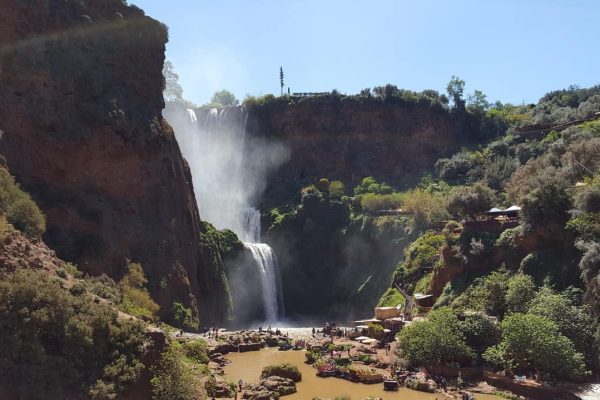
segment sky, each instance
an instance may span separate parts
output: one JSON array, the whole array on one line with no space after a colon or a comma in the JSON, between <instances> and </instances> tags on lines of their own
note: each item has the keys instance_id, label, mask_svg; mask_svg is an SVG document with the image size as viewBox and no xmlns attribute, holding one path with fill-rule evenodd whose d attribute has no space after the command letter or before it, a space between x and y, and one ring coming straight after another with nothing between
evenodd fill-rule
<instances>
[{"instance_id":1,"label":"sky","mask_svg":"<svg viewBox=\"0 0 600 400\"><path fill-rule=\"evenodd\" d=\"M335 90L353 95L362 89L392 83L401 88L414 90L435 89L443 93L453 74L466 81L465 93L482 90L491 102L498 100L515 104L535 102L548 91L575 85L585 87L600 84L600 0L266 0L129 0L144 10L146 14L166 24L170 28L166 55L179 75L185 98L200 105L208 102L215 91L227 88L241 100L247 95L279 94L279 67L283 68L285 85L293 92L321 92Z\"/></svg>"}]
</instances>

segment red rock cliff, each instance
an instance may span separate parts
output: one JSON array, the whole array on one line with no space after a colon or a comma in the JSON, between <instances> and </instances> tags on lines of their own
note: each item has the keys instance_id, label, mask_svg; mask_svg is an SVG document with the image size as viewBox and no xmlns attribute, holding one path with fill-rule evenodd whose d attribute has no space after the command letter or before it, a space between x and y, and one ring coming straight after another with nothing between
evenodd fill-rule
<instances>
[{"instance_id":1,"label":"red rock cliff","mask_svg":"<svg viewBox=\"0 0 600 400\"><path fill-rule=\"evenodd\" d=\"M361 102L355 100L314 98L302 100L293 104L278 102L251 108L248 128L253 137L264 135L282 141L290 150L290 159L278 171L273 179L284 182L309 180L323 177L339 179L345 182L356 182L367 176L374 176L387 182L396 184L410 182L420 178L424 171L432 170L435 161L458 150L465 141L463 122L460 118L453 118L444 110L416 104L402 104L384 103L373 99Z\"/></svg>"},{"instance_id":2,"label":"red rock cliff","mask_svg":"<svg viewBox=\"0 0 600 400\"><path fill-rule=\"evenodd\" d=\"M162 117L162 70L167 32L166 27L119 0L60 1L56 0L0 0L0 128L3 132L0 142L0 153L6 157L11 171L36 200L47 216L48 228L44 240L64 259L75 262L85 271L95 274L105 272L118 279L124 271L126 258L142 263L150 281L151 292L161 305L163 315L170 313L172 301L182 302L198 313L198 298L202 314L204 306L210 309L201 316L211 319L220 311L227 313L227 305L220 301L227 289L214 265L203 261L200 246L199 219L188 167L181 155L172 130Z\"/></svg>"}]
</instances>

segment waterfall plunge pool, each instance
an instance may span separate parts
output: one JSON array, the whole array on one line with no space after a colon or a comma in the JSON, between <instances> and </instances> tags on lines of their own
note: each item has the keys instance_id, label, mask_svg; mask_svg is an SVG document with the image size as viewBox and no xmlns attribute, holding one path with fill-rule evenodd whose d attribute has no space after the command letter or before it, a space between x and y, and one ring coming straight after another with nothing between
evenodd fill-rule
<instances>
[{"instance_id":1,"label":"waterfall plunge pool","mask_svg":"<svg viewBox=\"0 0 600 400\"><path fill-rule=\"evenodd\" d=\"M302 374L302 381L297 384L297 392L280 398L284 400L307 400L316 397L334 398L343 395L348 395L354 400L359 400L365 397L372 396L386 400L400 399L405 400L440 400L452 398L439 393L428 393L416 391L403 387L397 392L384 391L382 383L370 385L358 383L332 377L328 378L321 378L316 375L316 371L312 366L305 363L305 351L280 351L276 348L266 348L259 351L227 354L226 358L232 362L224 368L225 375L223 379L237 383L241 378L244 382L257 382L263 367L273 364L288 363L297 366ZM483 394L475 394L475 400L501 400L498 396Z\"/></svg>"}]
</instances>

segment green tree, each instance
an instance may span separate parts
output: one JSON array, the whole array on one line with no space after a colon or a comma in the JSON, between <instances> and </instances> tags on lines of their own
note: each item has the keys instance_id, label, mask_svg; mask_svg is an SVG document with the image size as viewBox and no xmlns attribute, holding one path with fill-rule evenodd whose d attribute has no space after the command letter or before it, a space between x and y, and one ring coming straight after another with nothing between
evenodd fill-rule
<instances>
[{"instance_id":1,"label":"green tree","mask_svg":"<svg viewBox=\"0 0 600 400\"><path fill-rule=\"evenodd\" d=\"M166 60L163 67L164 85L164 93L165 101L170 102L183 102L183 90L179 82L179 75L175 72L173 64L170 61Z\"/></svg>"},{"instance_id":2,"label":"green tree","mask_svg":"<svg viewBox=\"0 0 600 400\"><path fill-rule=\"evenodd\" d=\"M211 99L211 104L218 104L226 107L229 106L236 106L240 103L235 97L235 95L229 91L225 90L221 90L214 93Z\"/></svg>"},{"instance_id":3,"label":"green tree","mask_svg":"<svg viewBox=\"0 0 600 400\"><path fill-rule=\"evenodd\" d=\"M397 336L398 343L404 357L414 366L433 366L448 362L458 362L465 363L474 357L473 351L467 344L463 333L460 328L458 319L451 309L444 307L430 313L428 320L414 322L403 329Z\"/></svg>"},{"instance_id":4,"label":"green tree","mask_svg":"<svg viewBox=\"0 0 600 400\"><path fill-rule=\"evenodd\" d=\"M506 308L508 312L518 312L523 313L527 311L532 301L536 295L536 288L531 276L524 274L517 274L510 278L507 284L506 295Z\"/></svg>"},{"instance_id":5,"label":"green tree","mask_svg":"<svg viewBox=\"0 0 600 400\"><path fill-rule=\"evenodd\" d=\"M529 313L547 318L556 324L561 334L565 336L571 340L577 352L583 353L589 365L598 365L598 352L597 343L595 343L595 335L597 328L597 324L586 308L577 306L573 304L573 300L563 293L554 293L551 289L546 287L540 290L539 294L533 300L529 309Z\"/></svg>"},{"instance_id":6,"label":"green tree","mask_svg":"<svg viewBox=\"0 0 600 400\"><path fill-rule=\"evenodd\" d=\"M466 343L478 354L482 353L488 348L499 343L501 339L501 332L500 327L495 318L493 318L483 313L470 313L465 315L463 320L459 321L459 326L465 338Z\"/></svg>"},{"instance_id":7,"label":"green tree","mask_svg":"<svg viewBox=\"0 0 600 400\"><path fill-rule=\"evenodd\" d=\"M556 324L547 318L536 315L516 313L506 317L501 324L503 338L501 343L488 349L484 354L484 358L490 363L503 368L509 372L522 371L527 370L536 372L540 375L547 374L554 378L565 379L574 379L582 377L588 373L585 368L583 355L575 350L572 341L560 333Z\"/></svg>"},{"instance_id":8,"label":"green tree","mask_svg":"<svg viewBox=\"0 0 600 400\"><path fill-rule=\"evenodd\" d=\"M284 78L284 73L282 67L280 67L280 72L279 74L280 78L281 96L283 96Z\"/></svg>"},{"instance_id":9,"label":"green tree","mask_svg":"<svg viewBox=\"0 0 600 400\"><path fill-rule=\"evenodd\" d=\"M450 81L447 86L447 92L449 96L453 101L454 107L458 109L464 109L464 103L463 96L465 84L465 81L456 76L453 75Z\"/></svg>"},{"instance_id":10,"label":"green tree","mask_svg":"<svg viewBox=\"0 0 600 400\"><path fill-rule=\"evenodd\" d=\"M161 355L160 361L152 368L153 377L151 380L153 400L192 400L197 398L196 384L193 377L192 371L187 367L183 361L184 355L181 350L171 345Z\"/></svg>"},{"instance_id":11,"label":"green tree","mask_svg":"<svg viewBox=\"0 0 600 400\"><path fill-rule=\"evenodd\" d=\"M473 94L468 96L468 105L467 107L471 112L482 115L490 106L489 102L487 100L487 96L481 91L475 90Z\"/></svg>"}]
</instances>

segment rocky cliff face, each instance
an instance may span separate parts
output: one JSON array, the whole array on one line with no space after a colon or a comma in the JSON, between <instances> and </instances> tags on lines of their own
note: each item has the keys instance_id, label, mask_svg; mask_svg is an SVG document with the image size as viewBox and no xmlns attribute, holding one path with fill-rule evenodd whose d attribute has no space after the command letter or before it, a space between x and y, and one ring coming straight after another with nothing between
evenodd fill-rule
<instances>
[{"instance_id":1,"label":"rocky cliff face","mask_svg":"<svg viewBox=\"0 0 600 400\"><path fill-rule=\"evenodd\" d=\"M168 315L174 300L191 307L198 316L198 304L208 298L225 298L226 285L216 267L203 262L200 246L199 218L188 168L181 155L172 130L162 117L162 69L167 32L166 27L144 15L142 11L119 0L73 1L35 1L1 0L0 5L0 128L3 132L0 142L0 153L6 157L10 169L47 215L48 227L44 240L64 259L77 263L82 270L95 274L105 272L117 278L123 273L126 259L140 262L146 271L153 296L160 302L162 315ZM217 313L227 314L227 305L216 300L207 318L216 318Z\"/></svg>"},{"instance_id":2,"label":"rocky cliff face","mask_svg":"<svg viewBox=\"0 0 600 400\"><path fill-rule=\"evenodd\" d=\"M372 99L363 102L341 99L315 98L302 100L293 104L277 102L251 108L248 124L248 130L251 137L267 136L280 140L289 148L291 156L271 180L271 185L281 182L314 180L323 177L342 180L347 183L356 182L367 176L375 176L384 181L397 184L411 182L419 178L424 171L431 170L436 160L457 151L464 143L465 131L462 119L451 117L443 110L418 105L383 103Z\"/></svg>"}]
</instances>

